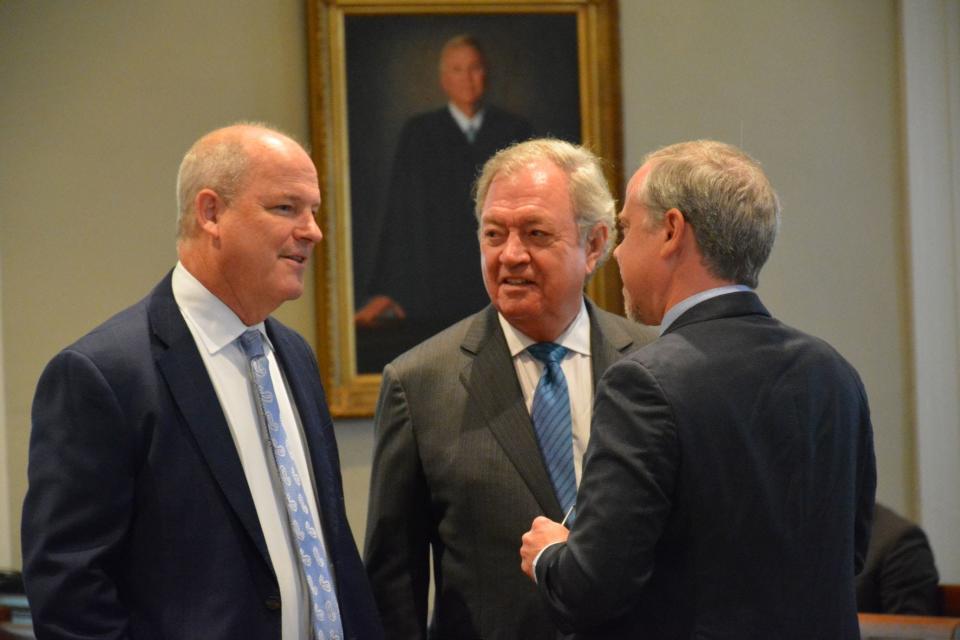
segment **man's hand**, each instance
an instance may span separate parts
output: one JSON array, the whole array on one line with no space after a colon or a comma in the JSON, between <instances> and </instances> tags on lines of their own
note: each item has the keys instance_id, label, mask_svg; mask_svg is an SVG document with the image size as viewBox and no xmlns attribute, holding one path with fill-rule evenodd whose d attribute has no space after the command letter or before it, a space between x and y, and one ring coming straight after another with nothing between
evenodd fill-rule
<instances>
[{"instance_id":1,"label":"man's hand","mask_svg":"<svg viewBox=\"0 0 960 640\"><path fill-rule=\"evenodd\" d=\"M543 516L539 516L533 520L531 529L522 536L522 545L520 549L522 571L529 577L534 580L533 563L537 556L543 548L553 543L566 541L569 535L569 530L562 525Z\"/></svg>"},{"instance_id":2,"label":"man's hand","mask_svg":"<svg viewBox=\"0 0 960 640\"><path fill-rule=\"evenodd\" d=\"M393 320L403 320L406 316L405 312L401 305L388 296L382 295L377 295L372 298L359 310L355 314L355 326L362 328L375 328L383 325Z\"/></svg>"}]
</instances>

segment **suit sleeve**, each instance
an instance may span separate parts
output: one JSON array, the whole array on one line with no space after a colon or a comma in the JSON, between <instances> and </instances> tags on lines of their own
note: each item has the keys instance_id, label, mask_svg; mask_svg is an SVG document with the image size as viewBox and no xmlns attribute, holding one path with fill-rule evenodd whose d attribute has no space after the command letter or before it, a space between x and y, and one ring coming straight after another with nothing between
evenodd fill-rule
<instances>
[{"instance_id":1,"label":"suit sleeve","mask_svg":"<svg viewBox=\"0 0 960 640\"><path fill-rule=\"evenodd\" d=\"M375 440L365 547L365 564L388 638L416 639L426 637L430 531L431 515L428 491L417 451L414 431L405 392L393 366L389 365L384 369L380 395L375 416Z\"/></svg>"},{"instance_id":2,"label":"suit sleeve","mask_svg":"<svg viewBox=\"0 0 960 640\"><path fill-rule=\"evenodd\" d=\"M538 585L559 626L565 630L585 631L624 614L634 607L653 570L655 548L672 508L676 472L679 464L679 449L674 416L654 376L634 360L624 360L613 365L603 376L597 390L591 436L582 480L577 499L577 519L567 543L547 548L537 566Z\"/></svg>"},{"instance_id":3,"label":"suit sleeve","mask_svg":"<svg viewBox=\"0 0 960 640\"><path fill-rule=\"evenodd\" d=\"M33 405L28 474L29 486L23 509L22 536L25 584L33 616L36 635L40 640L86 638L126 638L128 615L118 595L117 577L121 550L130 521L133 495L134 448L115 394L93 362L78 352L65 351L55 357L40 377Z\"/></svg>"}]
</instances>

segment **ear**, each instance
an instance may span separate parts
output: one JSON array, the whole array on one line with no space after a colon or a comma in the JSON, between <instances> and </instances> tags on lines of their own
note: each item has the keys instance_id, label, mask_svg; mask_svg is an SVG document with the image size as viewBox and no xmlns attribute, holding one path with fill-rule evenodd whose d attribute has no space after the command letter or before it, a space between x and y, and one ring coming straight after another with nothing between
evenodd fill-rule
<instances>
[{"instance_id":1,"label":"ear","mask_svg":"<svg viewBox=\"0 0 960 640\"><path fill-rule=\"evenodd\" d=\"M211 189L206 188L199 191L196 196L194 202L194 214L196 218L197 228L200 232L209 234L217 239L220 234L219 224L221 216L226 208L226 204L221 197L221 196Z\"/></svg>"},{"instance_id":2,"label":"ear","mask_svg":"<svg viewBox=\"0 0 960 640\"><path fill-rule=\"evenodd\" d=\"M587 273L590 274L594 271L606 245L609 234L609 228L601 224L596 224L590 231L587 237L585 249L586 259Z\"/></svg>"},{"instance_id":3,"label":"ear","mask_svg":"<svg viewBox=\"0 0 960 640\"><path fill-rule=\"evenodd\" d=\"M677 208L673 208L666 211L663 216L663 220L661 228L663 235L663 242L660 252L661 257L667 258L679 255L687 242L691 239L692 229L681 212Z\"/></svg>"}]
</instances>

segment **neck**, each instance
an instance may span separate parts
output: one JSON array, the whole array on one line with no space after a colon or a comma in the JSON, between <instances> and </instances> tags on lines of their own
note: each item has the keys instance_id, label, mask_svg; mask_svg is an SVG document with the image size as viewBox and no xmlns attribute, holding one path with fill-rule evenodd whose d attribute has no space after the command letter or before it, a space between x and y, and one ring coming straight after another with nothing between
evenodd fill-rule
<instances>
[{"instance_id":1,"label":"neck","mask_svg":"<svg viewBox=\"0 0 960 640\"><path fill-rule=\"evenodd\" d=\"M214 275L220 272L217 266L205 257L203 252L191 250L188 243L181 243L178 247L178 257L184 268L200 282L205 288L222 302L247 326L252 326L264 321L269 314L255 309L250 309L242 303L241 297L236 294L230 282Z\"/></svg>"},{"instance_id":2,"label":"neck","mask_svg":"<svg viewBox=\"0 0 960 640\"><path fill-rule=\"evenodd\" d=\"M472 103L460 104L462 103L451 102L455 107L466 116L469 118L473 118L479 111L481 106L481 102Z\"/></svg>"}]
</instances>

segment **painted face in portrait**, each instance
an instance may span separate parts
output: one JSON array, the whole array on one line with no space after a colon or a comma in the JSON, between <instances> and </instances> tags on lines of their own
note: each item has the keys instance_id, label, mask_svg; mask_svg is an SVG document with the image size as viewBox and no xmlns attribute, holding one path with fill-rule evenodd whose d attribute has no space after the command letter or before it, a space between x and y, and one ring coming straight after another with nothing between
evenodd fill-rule
<instances>
[{"instance_id":1,"label":"painted face in portrait","mask_svg":"<svg viewBox=\"0 0 960 640\"><path fill-rule=\"evenodd\" d=\"M451 101L468 116L472 116L476 111L485 91L486 75L485 63L480 53L472 46L466 45L449 48L443 55L441 63L441 87Z\"/></svg>"},{"instance_id":2,"label":"painted face in portrait","mask_svg":"<svg viewBox=\"0 0 960 640\"><path fill-rule=\"evenodd\" d=\"M529 337L539 341L551 341L564 331L579 311L585 282L596 266L606 237L604 228L596 228L582 246L568 191L568 177L549 161L539 161L509 175L498 175L491 183L483 205L480 224L480 237L484 282L492 303L509 322Z\"/></svg>"}]
</instances>

